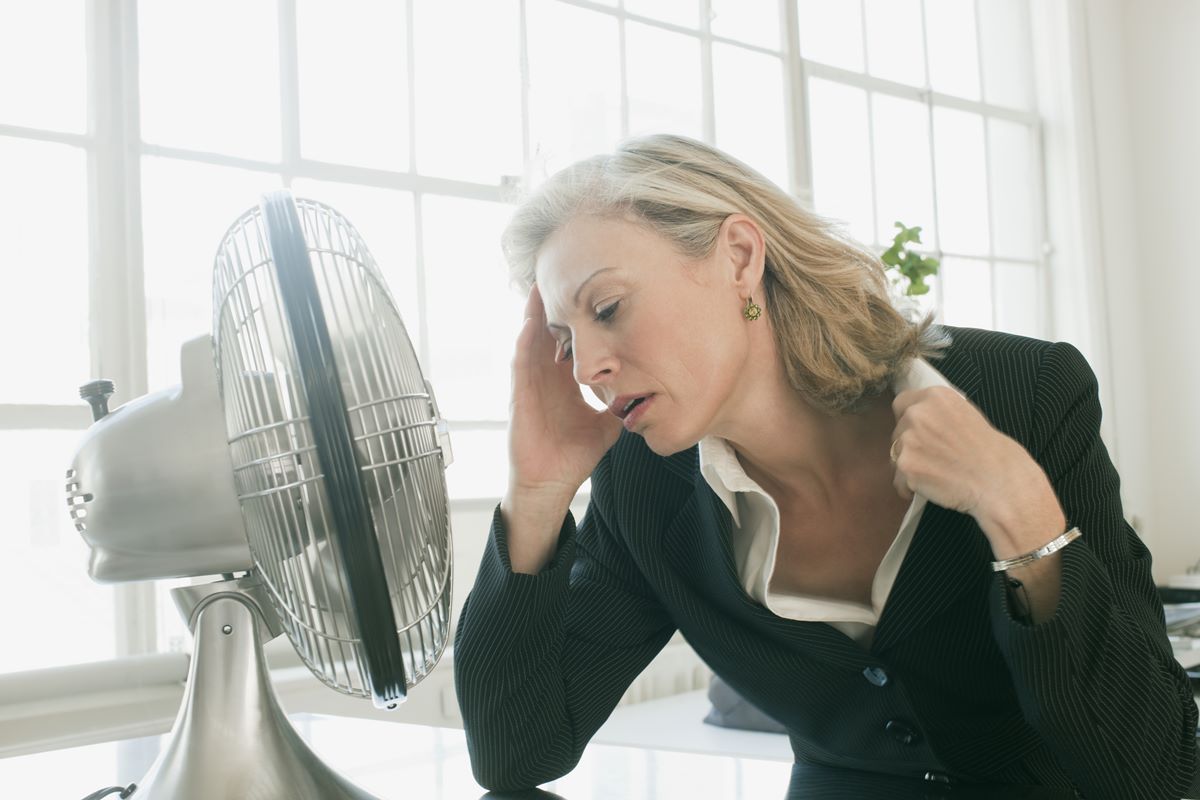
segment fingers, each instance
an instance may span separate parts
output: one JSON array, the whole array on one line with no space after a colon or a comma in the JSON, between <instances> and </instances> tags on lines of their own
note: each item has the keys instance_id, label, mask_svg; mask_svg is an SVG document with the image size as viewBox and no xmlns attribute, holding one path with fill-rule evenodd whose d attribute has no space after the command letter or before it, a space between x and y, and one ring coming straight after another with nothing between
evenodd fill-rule
<instances>
[{"instance_id":1,"label":"fingers","mask_svg":"<svg viewBox=\"0 0 1200 800\"><path fill-rule=\"evenodd\" d=\"M894 488L900 498L906 501L911 501L914 496L914 490L909 484L908 476L901 470L897 469L894 474L893 481Z\"/></svg>"},{"instance_id":2,"label":"fingers","mask_svg":"<svg viewBox=\"0 0 1200 800\"><path fill-rule=\"evenodd\" d=\"M921 389L913 389L902 391L895 396L892 405L894 415L899 422L915 405L929 405L939 417L969 409L979 414L980 413L965 395L948 386L934 386Z\"/></svg>"},{"instance_id":3,"label":"fingers","mask_svg":"<svg viewBox=\"0 0 1200 800\"><path fill-rule=\"evenodd\" d=\"M519 375L527 370L530 360L530 353L532 342L535 337L538 325L535 318L526 316L519 331L514 349L512 364L514 383Z\"/></svg>"},{"instance_id":4,"label":"fingers","mask_svg":"<svg viewBox=\"0 0 1200 800\"><path fill-rule=\"evenodd\" d=\"M525 318L532 318L544 325L545 319L545 314L543 302L538 288L535 283L530 289L524 311Z\"/></svg>"},{"instance_id":5,"label":"fingers","mask_svg":"<svg viewBox=\"0 0 1200 800\"><path fill-rule=\"evenodd\" d=\"M893 467L893 486L898 495L905 500L911 500L914 495L915 487L912 483L910 478L901 465L905 442L899 427L893 434L890 456Z\"/></svg>"},{"instance_id":6,"label":"fingers","mask_svg":"<svg viewBox=\"0 0 1200 800\"><path fill-rule=\"evenodd\" d=\"M892 403L892 408L895 418L900 421L909 408L923 399L927 390L915 390L911 389L897 393Z\"/></svg>"},{"instance_id":7,"label":"fingers","mask_svg":"<svg viewBox=\"0 0 1200 800\"><path fill-rule=\"evenodd\" d=\"M524 323L518 338L517 355L514 359L514 368L518 367L516 358L522 358L520 367L541 367L543 359L549 359L549 363L554 363L557 355L557 343L547 328L544 307L536 283L530 290L524 309Z\"/></svg>"}]
</instances>

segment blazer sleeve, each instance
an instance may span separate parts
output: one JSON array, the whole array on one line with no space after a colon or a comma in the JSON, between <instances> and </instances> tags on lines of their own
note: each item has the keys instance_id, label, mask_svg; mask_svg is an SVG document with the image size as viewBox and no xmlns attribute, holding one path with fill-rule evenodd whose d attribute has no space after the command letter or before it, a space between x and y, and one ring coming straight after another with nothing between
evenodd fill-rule
<instances>
[{"instance_id":1,"label":"blazer sleeve","mask_svg":"<svg viewBox=\"0 0 1200 800\"><path fill-rule=\"evenodd\" d=\"M1124 518L1119 493L1119 479L1099 435L1101 413L1095 376L1082 355L1071 344L1053 344L1043 357L1036 386L1033 454L1049 477L1070 524L1078 526L1083 536L1062 551L1062 589L1054 617L1032 626L1014 619L1002 576L997 575L992 591L992 623L995 636L1008 664L1025 717L1043 735L1078 788L1089 798L1178 798L1186 793L1197 766L1197 711L1187 676L1174 658L1166 635L1163 611L1151 575L1151 555Z\"/></svg>"},{"instance_id":2,"label":"blazer sleeve","mask_svg":"<svg viewBox=\"0 0 1200 800\"><path fill-rule=\"evenodd\" d=\"M592 500L577 531L570 513L564 521L554 559L537 575L514 574L509 564L504 526L497 506L477 579L462 612L455 640L454 660L455 680L475 780L490 790L508 791L528 788L559 778L575 767L587 742L612 711L631 682L663 647L675 629L622 543L609 528L604 511L607 457L592 477Z\"/></svg>"}]
</instances>

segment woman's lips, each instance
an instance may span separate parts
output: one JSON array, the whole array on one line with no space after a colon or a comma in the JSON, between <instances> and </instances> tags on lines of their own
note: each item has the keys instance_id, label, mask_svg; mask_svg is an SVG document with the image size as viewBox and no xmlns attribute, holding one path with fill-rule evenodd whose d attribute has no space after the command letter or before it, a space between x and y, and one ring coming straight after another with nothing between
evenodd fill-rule
<instances>
[{"instance_id":1,"label":"woman's lips","mask_svg":"<svg viewBox=\"0 0 1200 800\"><path fill-rule=\"evenodd\" d=\"M648 407L654 402L655 395L647 395L645 399L635 405L623 419L623 424L625 429L632 432L634 427L647 411Z\"/></svg>"}]
</instances>

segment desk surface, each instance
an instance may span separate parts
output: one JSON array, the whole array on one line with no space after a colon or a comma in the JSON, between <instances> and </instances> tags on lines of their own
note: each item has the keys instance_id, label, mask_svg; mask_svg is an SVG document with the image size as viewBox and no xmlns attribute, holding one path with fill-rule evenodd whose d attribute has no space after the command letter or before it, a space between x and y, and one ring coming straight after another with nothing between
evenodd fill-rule
<instances>
[{"instance_id":1,"label":"desk surface","mask_svg":"<svg viewBox=\"0 0 1200 800\"><path fill-rule=\"evenodd\" d=\"M327 763L381 800L459 800L491 797L472 778L463 731L455 729L297 713L290 718L299 733ZM701 755L605 745L592 745L574 772L542 788L569 800L662 800L666 798L782 798L789 780L791 765L781 762ZM0 783L6 796L45 798L49 800L80 800L98 789L136 782L149 770L165 737L153 736L45 752L0 760ZM523 796L550 797L554 795L533 792Z\"/></svg>"},{"instance_id":2,"label":"desk surface","mask_svg":"<svg viewBox=\"0 0 1200 800\"><path fill-rule=\"evenodd\" d=\"M590 745L574 772L536 791L505 795L488 794L472 778L462 730L298 713L291 718L298 731L331 766L382 800L417 798L424 800L476 800L480 798L564 798L568 800L676 800L783 798L788 792L792 766L785 762L598 744ZM0 782L6 796L46 798L50 800L80 800L98 789L135 782L149 770L164 737L154 736L52 751L0 760ZM890 783L877 791L859 786L853 773L830 772L807 781L803 791L789 795L794 800L869 800L873 797L924 799L929 787L921 781ZM1005 797L1060 798L1061 794L964 792L965 787L955 786L953 795L959 800Z\"/></svg>"}]
</instances>

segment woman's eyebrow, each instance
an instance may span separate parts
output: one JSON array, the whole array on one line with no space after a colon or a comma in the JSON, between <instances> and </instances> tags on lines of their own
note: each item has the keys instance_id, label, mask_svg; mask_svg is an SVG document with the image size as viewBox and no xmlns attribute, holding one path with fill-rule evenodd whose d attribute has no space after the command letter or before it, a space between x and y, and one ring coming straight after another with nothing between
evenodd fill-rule
<instances>
[{"instance_id":1,"label":"woman's eyebrow","mask_svg":"<svg viewBox=\"0 0 1200 800\"><path fill-rule=\"evenodd\" d=\"M573 298L573 306L578 307L583 290L592 279L603 273L615 270L615 267L608 267L599 269L595 271L584 280L577 289ZM547 327L551 329L562 330L566 330L566 326L557 323L547 322Z\"/></svg>"}]
</instances>

